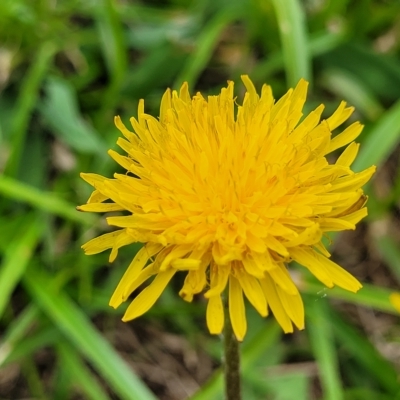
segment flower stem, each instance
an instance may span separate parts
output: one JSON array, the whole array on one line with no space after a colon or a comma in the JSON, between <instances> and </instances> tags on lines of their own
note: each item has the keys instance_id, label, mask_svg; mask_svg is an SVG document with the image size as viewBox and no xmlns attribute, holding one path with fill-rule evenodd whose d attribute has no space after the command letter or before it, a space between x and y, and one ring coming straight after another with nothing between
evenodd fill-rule
<instances>
[{"instance_id":1,"label":"flower stem","mask_svg":"<svg viewBox=\"0 0 400 400\"><path fill-rule=\"evenodd\" d=\"M233 332L232 325L230 319L228 305L226 300L225 307L225 320L223 336L224 338L224 370L225 392L225 396L226 400L241 400L241 387L240 364L239 344Z\"/></svg>"}]
</instances>

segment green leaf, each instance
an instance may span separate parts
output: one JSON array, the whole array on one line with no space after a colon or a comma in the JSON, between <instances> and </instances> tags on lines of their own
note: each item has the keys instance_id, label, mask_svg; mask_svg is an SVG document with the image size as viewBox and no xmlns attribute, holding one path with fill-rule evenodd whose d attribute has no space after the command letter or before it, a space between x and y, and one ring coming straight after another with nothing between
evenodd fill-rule
<instances>
[{"instance_id":1,"label":"green leaf","mask_svg":"<svg viewBox=\"0 0 400 400\"><path fill-rule=\"evenodd\" d=\"M20 89L12 121L11 132L11 152L5 170L5 174L15 177L19 169L30 117L33 110L37 104L38 94L40 86L56 49L53 43L45 42L40 48L29 70L24 79Z\"/></svg>"},{"instance_id":2,"label":"green leaf","mask_svg":"<svg viewBox=\"0 0 400 400\"><path fill-rule=\"evenodd\" d=\"M96 126L102 126L101 121L108 117L109 114L116 106L120 91L126 77L128 62L127 56L128 54L128 49L125 42L125 38L122 23L117 12L117 2L110 0L101 0L96 2L97 7L95 9L96 21L103 52L109 75L110 84L106 86L101 103L101 109L97 116L98 118Z\"/></svg>"},{"instance_id":3,"label":"green leaf","mask_svg":"<svg viewBox=\"0 0 400 400\"><path fill-rule=\"evenodd\" d=\"M313 58L319 55L327 53L341 44L344 40L344 35L341 33L324 32L323 34L319 34L309 38L306 44L308 52L311 58ZM251 76L256 80L263 80L267 76L280 71L284 65L284 60L282 51L280 50L271 54L254 66Z\"/></svg>"},{"instance_id":4,"label":"green leaf","mask_svg":"<svg viewBox=\"0 0 400 400\"><path fill-rule=\"evenodd\" d=\"M122 27L121 21L116 9L116 5L117 3L111 0L101 0L97 2L97 7L95 8L96 20L103 51L111 79L119 85L123 79L126 72L127 64L127 54Z\"/></svg>"},{"instance_id":5,"label":"green leaf","mask_svg":"<svg viewBox=\"0 0 400 400\"><path fill-rule=\"evenodd\" d=\"M390 301L390 296L396 291L385 288L378 287L373 285L365 284L359 292L353 293L337 287L330 289L324 287L323 284L316 281L304 280L298 285L301 292L313 295L317 298L325 297L343 300L347 301L351 303L373 308L373 309L390 313L398 316L399 313Z\"/></svg>"},{"instance_id":6,"label":"green leaf","mask_svg":"<svg viewBox=\"0 0 400 400\"><path fill-rule=\"evenodd\" d=\"M1 368L17 346L19 346L21 342L25 337L29 329L31 329L39 313L39 309L34 305L30 305L23 310L18 316L14 318L7 328L7 329L2 338L0 346L0 368Z\"/></svg>"},{"instance_id":7,"label":"green leaf","mask_svg":"<svg viewBox=\"0 0 400 400\"><path fill-rule=\"evenodd\" d=\"M4 312L5 308L10 301L10 298L14 289L23 275L42 233L43 227L37 214L32 214L27 216L24 225L24 229L19 231L17 235L11 241L7 247L1 266L0 273L0 317Z\"/></svg>"},{"instance_id":8,"label":"green leaf","mask_svg":"<svg viewBox=\"0 0 400 400\"><path fill-rule=\"evenodd\" d=\"M107 151L107 147L92 127L86 122L82 118L78 110L78 105L76 95L73 88L67 81L53 77L47 80L46 89L46 99L40 106L40 112L59 139L79 152L104 155Z\"/></svg>"},{"instance_id":9,"label":"green leaf","mask_svg":"<svg viewBox=\"0 0 400 400\"><path fill-rule=\"evenodd\" d=\"M339 365L338 358L333 339L330 323L330 317L329 308L327 308L324 300L311 298L305 305L309 316L307 324L307 331L310 336L310 342L313 349L313 353L317 362L321 384L323 389L325 400L343 400L344 397L342 387L339 370Z\"/></svg>"},{"instance_id":10,"label":"green leaf","mask_svg":"<svg viewBox=\"0 0 400 400\"><path fill-rule=\"evenodd\" d=\"M181 72L175 82L175 87L180 87L184 81L188 82L189 86L194 87L200 74L203 71L210 59L214 50L218 43L218 39L225 28L242 14L243 11L241 7L229 7L222 12L216 15L202 30L200 36L196 39L197 48L196 50L184 65Z\"/></svg>"},{"instance_id":11,"label":"green leaf","mask_svg":"<svg viewBox=\"0 0 400 400\"><path fill-rule=\"evenodd\" d=\"M393 239L392 235L386 234L380 235L375 231L373 236L376 248L377 248L380 255L392 272L397 279L400 284L400 250L397 241Z\"/></svg>"},{"instance_id":12,"label":"green leaf","mask_svg":"<svg viewBox=\"0 0 400 400\"><path fill-rule=\"evenodd\" d=\"M400 99L387 111L384 113L375 125L369 132L361 147L360 152L353 165L352 169L356 172L360 171L372 165L381 166L387 159L399 142L400 138Z\"/></svg>"},{"instance_id":13,"label":"green leaf","mask_svg":"<svg viewBox=\"0 0 400 400\"><path fill-rule=\"evenodd\" d=\"M261 386L261 388L268 388L267 392L263 389L263 393L269 393L273 394L273 400L293 400L293 394L296 393L296 400L310 400L310 378L307 374L307 372L300 372L300 365L298 372L286 371L278 367L276 372L269 369L267 371L263 370L263 374L255 374L254 371L250 371L243 377L247 380L251 380L253 386ZM256 399L261 399L259 395ZM261 398L270 398L266 396Z\"/></svg>"},{"instance_id":14,"label":"green leaf","mask_svg":"<svg viewBox=\"0 0 400 400\"><path fill-rule=\"evenodd\" d=\"M53 326L43 328L36 332L25 332L27 335L22 340L19 338L11 340L5 340L0 347L1 352L0 363L1 366L5 366L12 363L22 363L24 359L33 358L33 356L39 349L51 347L64 339L60 332Z\"/></svg>"},{"instance_id":15,"label":"green leaf","mask_svg":"<svg viewBox=\"0 0 400 400\"><path fill-rule=\"evenodd\" d=\"M376 399L383 400L398 400L398 396L394 399L391 395L386 395L381 392L374 391L366 388L360 388L362 387L358 388L354 388L346 390L345 396L345 400L378 400Z\"/></svg>"},{"instance_id":16,"label":"green leaf","mask_svg":"<svg viewBox=\"0 0 400 400\"><path fill-rule=\"evenodd\" d=\"M260 357L265 356L265 351L269 348L275 346L279 340L281 332L281 329L278 324L269 322L264 325L252 339L244 344L242 353L241 368L244 370L250 370L254 364ZM221 369L219 369L201 388L197 393L190 398L190 400L220 400L223 396L223 378Z\"/></svg>"},{"instance_id":17,"label":"green leaf","mask_svg":"<svg viewBox=\"0 0 400 400\"><path fill-rule=\"evenodd\" d=\"M88 214L77 211L75 206L70 204L55 194L41 191L35 188L8 177L0 176L0 193L6 197L13 199L19 202L27 203L36 208L78 223L92 226L96 219L93 215Z\"/></svg>"},{"instance_id":18,"label":"green leaf","mask_svg":"<svg viewBox=\"0 0 400 400\"><path fill-rule=\"evenodd\" d=\"M60 360L61 368L66 371L69 378L69 382L74 382L74 386L79 386L86 399L101 400L108 400L109 398L105 393L82 360L81 359L77 351L67 342L60 341L57 345L57 350Z\"/></svg>"},{"instance_id":19,"label":"green leaf","mask_svg":"<svg viewBox=\"0 0 400 400\"><path fill-rule=\"evenodd\" d=\"M76 346L79 350L98 371L121 399L132 400L155 400L155 396L150 391L131 370L131 369L114 350L109 343L97 330L83 313L71 300L67 295L54 289L51 277L47 276L44 271L39 272L36 268L31 268L25 276L24 281L25 287L31 293L32 298L62 332L69 341Z\"/></svg>"},{"instance_id":20,"label":"green leaf","mask_svg":"<svg viewBox=\"0 0 400 400\"><path fill-rule=\"evenodd\" d=\"M371 120L375 120L383 113L384 109L371 91L363 82L358 79L358 77L350 72L332 68L330 69L326 69L322 74L320 79L321 85L345 100L347 102L356 107L357 111L362 113Z\"/></svg>"},{"instance_id":21,"label":"green leaf","mask_svg":"<svg viewBox=\"0 0 400 400\"><path fill-rule=\"evenodd\" d=\"M387 101L394 101L398 99L400 94L400 59L384 55L379 55L368 46L363 45L356 41L351 41L347 40L343 45L336 48L333 51L326 53L318 59L320 68L324 69L329 68L338 69L349 72L358 78L374 95Z\"/></svg>"},{"instance_id":22,"label":"green leaf","mask_svg":"<svg viewBox=\"0 0 400 400\"><path fill-rule=\"evenodd\" d=\"M334 331L335 335L340 342L342 347L348 351L351 355L353 360L363 369L369 372L371 378L377 380L381 386L391 394L395 394L400 392L396 371L391 363L382 356L364 335L356 331L356 329L344 321L337 313L332 310L330 313L331 324L330 325Z\"/></svg>"},{"instance_id":23,"label":"green leaf","mask_svg":"<svg viewBox=\"0 0 400 400\"><path fill-rule=\"evenodd\" d=\"M274 6L278 21L280 32L287 82L290 87L294 87L301 78L303 78L310 82L312 77L309 54L307 46L307 39L305 17L303 10L302 3L298 0L288 0L284 1L278 0L271 0Z\"/></svg>"}]
</instances>

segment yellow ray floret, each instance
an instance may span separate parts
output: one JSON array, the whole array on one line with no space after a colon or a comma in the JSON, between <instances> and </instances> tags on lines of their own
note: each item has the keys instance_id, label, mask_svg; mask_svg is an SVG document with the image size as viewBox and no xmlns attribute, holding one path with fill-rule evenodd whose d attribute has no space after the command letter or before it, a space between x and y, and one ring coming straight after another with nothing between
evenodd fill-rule
<instances>
[{"instance_id":1,"label":"yellow ray floret","mask_svg":"<svg viewBox=\"0 0 400 400\"><path fill-rule=\"evenodd\" d=\"M115 259L120 247L137 242L144 243L122 278L110 300L110 305L116 308L144 283L151 281L132 301L123 318L125 322L140 316L151 308L176 273L186 273L184 284L179 294L185 301L192 301L195 295L203 292L208 304L205 318L211 334L221 334L227 312L238 340L243 340L247 330L245 299L264 317L271 311L285 332L293 332L293 326L304 329L304 311L301 297L287 269L287 264L294 260L309 270L327 287L339 286L355 293L362 286L353 276L329 259L330 255L321 240L328 232L355 229L356 224L367 215L366 198L361 188L373 175L375 166L354 174L351 168L360 147L354 142L363 127L357 121L335 135L331 133L350 117L354 109L342 102L330 118L321 121L323 106L318 107L303 119L302 109L305 102L308 83L303 79L276 102L270 87L264 84L259 95L249 76L241 76L247 91L240 105L234 94L234 84L230 81L218 96L191 95L185 82L179 92L167 90L161 100L159 120L145 113L143 100L139 102L137 119L131 117L132 132L117 116L114 122L124 137L117 141L125 156L110 150L109 155L128 172L109 178L94 174L82 174L82 178L95 188L86 205L77 208L82 211L122 213L107 218L107 222L119 229L91 240L82 247L88 255L111 249L110 262ZM328 162L327 155L347 145L334 164Z\"/></svg>"}]
</instances>

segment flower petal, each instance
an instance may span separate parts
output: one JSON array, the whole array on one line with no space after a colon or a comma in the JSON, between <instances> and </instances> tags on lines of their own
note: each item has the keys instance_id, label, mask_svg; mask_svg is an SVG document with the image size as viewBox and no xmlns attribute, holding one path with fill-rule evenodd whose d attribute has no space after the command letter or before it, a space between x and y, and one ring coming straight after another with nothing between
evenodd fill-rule
<instances>
[{"instance_id":1,"label":"flower petal","mask_svg":"<svg viewBox=\"0 0 400 400\"><path fill-rule=\"evenodd\" d=\"M322 268L315 256L316 252L308 249L298 247L300 248L295 248L291 249L291 257L300 264L309 269L312 274L326 286L330 288L334 287L334 283L331 276L327 272L324 268Z\"/></svg>"},{"instance_id":2,"label":"flower petal","mask_svg":"<svg viewBox=\"0 0 400 400\"><path fill-rule=\"evenodd\" d=\"M206 315L207 325L209 330L211 334L220 334L224 326L224 308L222 302L221 295L217 295L209 298L207 308Z\"/></svg>"},{"instance_id":3,"label":"flower petal","mask_svg":"<svg viewBox=\"0 0 400 400\"><path fill-rule=\"evenodd\" d=\"M109 262L113 262L116 258L118 254L118 249L121 247L137 242L137 238L136 238L128 233L127 230L123 230L123 231L115 240L109 258Z\"/></svg>"},{"instance_id":4,"label":"flower petal","mask_svg":"<svg viewBox=\"0 0 400 400\"><path fill-rule=\"evenodd\" d=\"M266 277L260 280L260 284L263 291L266 299L277 321L282 328L285 333L289 333L293 332L293 327L290 319L282 304L278 294L276 286L273 280L266 273Z\"/></svg>"},{"instance_id":5,"label":"flower petal","mask_svg":"<svg viewBox=\"0 0 400 400\"><path fill-rule=\"evenodd\" d=\"M193 270L189 271L185 279L184 284L179 294L185 301L191 302L193 299L193 295L201 292L204 288L206 286L207 280L206 272L209 266L211 259L211 254L205 254L201 260L200 266L197 270Z\"/></svg>"},{"instance_id":6,"label":"flower petal","mask_svg":"<svg viewBox=\"0 0 400 400\"><path fill-rule=\"evenodd\" d=\"M292 295L295 295L298 291L289 274L286 267L283 264L279 263L281 264L276 264L276 268L274 268L268 271L269 276L271 277L278 286L288 293Z\"/></svg>"},{"instance_id":7,"label":"flower petal","mask_svg":"<svg viewBox=\"0 0 400 400\"><path fill-rule=\"evenodd\" d=\"M197 260L189 258L179 258L175 259L170 263L171 267L175 268L175 269L184 271L191 270L196 270L200 267L201 261L202 260Z\"/></svg>"},{"instance_id":8,"label":"flower petal","mask_svg":"<svg viewBox=\"0 0 400 400\"><path fill-rule=\"evenodd\" d=\"M82 248L87 255L97 254L113 247L115 241L120 235L124 233L125 229L121 229L116 231L104 234L96 238L92 239L83 245Z\"/></svg>"},{"instance_id":9,"label":"flower petal","mask_svg":"<svg viewBox=\"0 0 400 400\"><path fill-rule=\"evenodd\" d=\"M352 275L333 261L320 254L317 252L313 252L315 257L320 264L321 268L324 268L327 273L331 278L334 284L352 292L356 292L363 287L358 280Z\"/></svg>"},{"instance_id":10,"label":"flower petal","mask_svg":"<svg viewBox=\"0 0 400 400\"><path fill-rule=\"evenodd\" d=\"M191 252L193 250L193 246L194 245L191 244L187 245L178 245L174 246L169 254L165 257L160 266L160 271L165 271L170 265L172 261L179 259L184 256ZM179 265L179 261L177 264Z\"/></svg>"},{"instance_id":11,"label":"flower petal","mask_svg":"<svg viewBox=\"0 0 400 400\"><path fill-rule=\"evenodd\" d=\"M210 267L210 289L203 295L208 298L221 294L225 288L228 281L229 275L230 277L231 268L230 264L225 266L226 265L217 265L213 263Z\"/></svg>"},{"instance_id":12,"label":"flower petal","mask_svg":"<svg viewBox=\"0 0 400 400\"><path fill-rule=\"evenodd\" d=\"M292 295L283 290L276 285L275 287L282 305L287 314L297 327L299 330L304 329L304 307L301 296L297 290L296 294Z\"/></svg>"},{"instance_id":13,"label":"flower petal","mask_svg":"<svg viewBox=\"0 0 400 400\"><path fill-rule=\"evenodd\" d=\"M258 280L241 269L238 268L235 272L236 272L236 277L240 284L242 288L245 295L256 310L264 317L268 315L267 305L265 297L258 281Z\"/></svg>"},{"instance_id":14,"label":"flower petal","mask_svg":"<svg viewBox=\"0 0 400 400\"><path fill-rule=\"evenodd\" d=\"M329 129L332 131L346 121L354 111L354 107L347 107L346 109L346 102L342 101L337 109L332 115L332 116L327 119L327 121L329 125Z\"/></svg>"},{"instance_id":15,"label":"flower petal","mask_svg":"<svg viewBox=\"0 0 400 400\"><path fill-rule=\"evenodd\" d=\"M126 209L118 204L114 203L112 203L93 202L91 203L79 206L76 208L80 211L93 212L103 212L122 211Z\"/></svg>"},{"instance_id":16,"label":"flower petal","mask_svg":"<svg viewBox=\"0 0 400 400\"><path fill-rule=\"evenodd\" d=\"M160 296L169 282L176 272L177 271L173 269L171 269L166 271L158 273L153 282L140 293L132 302L129 306L124 315L122 319L125 322L136 318L142 315L150 309L154 304Z\"/></svg>"},{"instance_id":17,"label":"flower petal","mask_svg":"<svg viewBox=\"0 0 400 400\"><path fill-rule=\"evenodd\" d=\"M339 148L344 146L356 139L362 131L363 127L359 122L355 122L347 128L341 133L333 138L330 142L327 155L328 154Z\"/></svg>"},{"instance_id":18,"label":"flower petal","mask_svg":"<svg viewBox=\"0 0 400 400\"><path fill-rule=\"evenodd\" d=\"M336 162L336 165L340 165L348 167L352 166L351 165L354 161L358 153L360 145L354 142L352 144L351 142L339 157Z\"/></svg>"},{"instance_id":19,"label":"flower petal","mask_svg":"<svg viewBox=\"0 0 400 400\"><path fill-rule=\"evenodd\" d=\"M244 301L243 296L242 289L237 279L231 275L229 278L229 314L233 330L237 340L242 342L247 330L247 323L246 319Z\"/></svg>"},{"instance_id":20,"label":"flower petal","mask_svg":"<svg viewBox=\"0 0 400 400\"><path fill-rule=\"evenodd\" d=\"M162 248L162 246L158 244L153 244L149 243L141 248L137 253L122 277L110 300L109 305L114 308L117 308L124 300L124 294L127 288L130 284L136 280L145 265L150 258L159 252Z\"/></svg>"}]
</instances>

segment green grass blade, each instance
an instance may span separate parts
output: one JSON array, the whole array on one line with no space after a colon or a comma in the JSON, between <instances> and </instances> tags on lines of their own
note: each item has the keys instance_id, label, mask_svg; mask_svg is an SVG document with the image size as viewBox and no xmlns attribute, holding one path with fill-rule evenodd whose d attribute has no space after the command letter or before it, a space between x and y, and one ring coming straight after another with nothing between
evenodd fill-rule
<instances>
[{"instance_id":1,"label":"green grass blade","mask_svg":"<svg viewBox=\"0 0 400 400\"><path fill-rule=\"evenodd\" d=\"M320 378L324 394L324 400L343 400L344 398L339 371L337 355L330 326L329 311L325 304L325 301L312 298L306 304L306 308L310 317L307 323L307 331L310 336L310 341L318 366Z\"/></svg>"},{"instance_id":2,"label":"green grass blade","mask_svg":"<svg viewBox=\"0 0 400 400\"><path fill-rule=\"evenodd\" d=\"M391 235L386 234L382 235L378 235L375 231L374 238L375 245L380 255L392 272L397 279L400 284L400 250L398 244Z\"/></svg>"},{"instance_id":3,"label":"green grass blade","mask_svg":"<svg viewBox=\"0 0 400 400\"><path fill-rule=\"evenodd\" d=\"M309 57L312 58L330 51L340 45L344 40L344 35L340 33L325 33L308 39L310 40L306 44ZM251 74L251 77L255 80L262 80L267 76L271 75L276 72L280 71L284 65L283 53L280 50L270 55L264 60L255 65Z\"/></svg>"},{"instance_id":4,"label":"green grass blade","mask_svg":"<svg viewBox=\"0 0 400 400\"><path fill-rule=\"evenodd\" d=\"M241 366L242 370L248 370L260 357L265 351L267 349L277 344L281 333L281 328L275 323L268 323L249 342L244 344L242 354ZM223 380L222 371L219 369L210 379L210 380L203 385L199 391L190 398L190 400L220 400L223 396Z\"/></svg>"},{"instance_id":5,"label":"green grass blade","mask_svg":"<svg viewBox=\"0 0 400 400\"><path fill-rule=\"evenodd\" d=\"M5 174L12 176L17 174L23 149L30 116L36 105L40 86L44 78L50 62L56 50L55 46L49 42L43 44L38 51L36 57L21 86L15 109L17 110L13 116L11 130L11 152L5 170Z\"/></svg>"},{"instance_id":6,"label":"green grass blade","mask_svg":"<svg viewBox=\"0 0 400 400\"><path fill-rule=\"evenodd\" d=\"M63 335L53 326L41 329L39 332L31 333L21 340L17 342L13 343L7 340L0 346L0 350L5 352L1 354L0 361L0 366L5 366L14 363L22 363L25 358L33 358L33 355L39 350L45 348L49 348L53 346L64 339Z\"/></svg>"},{"instance_id":7,"label":"green grass blade","mask_svg":"<svg viewBox=\"0 0 400 400\"><path fill-rule=\"evenodd\" d=\"M335 335L338 339L343 347L349 352L357 363L363 368L370 372L371 376L378 381L380 385L386 389L390 393L400 393L397 374L392 364L381 355L365 336L356 331L351 325L346 323L338 314L331 310L330 314L331 322L331 326L334 331Z\"/></svg>"},{"instance_id":8,"label":"green grass blade","mask_svg":"<svg viewBox=\"0 0 400 400\"><path fill-rule=\"evenodd\" d=\"M107 66L110 79L110 83L104 93L100 112L97 115L97 126L103 122L109 115L115 107L119 97L119 93L126 77L128 62L127 57L129 50L125 42L123 27L122 23L117 11L117 2L112 0L102 0L97 2L96 13L96 21L105 61Z\"/></svg>"},{"instance_id":9,"label":"green grass blade","mask_svg":"<svg viewBox=\"0 0 400 400\"><path fill-rule=\"evenodd\" d=\"M344 99L371 120L375 120L383 113L384 109L374 95L366 85L350 72L338 69L328 69L321 75L321 86L328 89L339 97Z\"/></svg>"},{"instance_id":10,"label":"green grass blade","mask_svg":"<svg viewBox=\"0 0 400 400\"><path fill-rule=\"evenodd\" d=\"M30 260L32 254L37 244L42 233L43 226L40 221L37 215L29 215L26 219L23 230L10 243L7 247L1 267L0 272L0 316L2 316L6 306L10 302L10 298L14 289L19 282Z\"/></svg>"},{"instance_id":11,"label":"green grass blade","mask_svg":"<svg viewBox=\"0 0 400 400\"><path fill-rule=\"evenodd\" d=\"M24 284L34 300L71 342L86 356L88 360L98 371L121 399L132 400L155 400L155 396L146 387L114 350L108 342L97 330L77 306L64 293L55 290L52 286L52 279L46 275L42 270L39 275L38 271L33 268L28 271L24 278Z\"/></svg>"},{"instance_id":12,"label":"green grass blade","mask_svg":"<svg viewBox=\"0 0 400 400\"><path fill-rule=\"evenodd\" d=\"M0 176L0 193L4 196L20 202L26 203L36 208L44 211L64 218L71 221L86 225L93 225L96 220L96 216L76 211L76 207L70 204L61 198L54 194L41 191L33 187L6 176Z\"/></svg>"},{"instance_id":13,"label":"green grass blade","mask_svg":"<svg viewBox=\"0 0 400 400\"><path fill-rule=\"evenodd\" d=\"M397 101L389 110L385 112L368 134L368 136L361 147L359 154L353 165L353 170L357 172L362 170L372 165L379 166L383 164L399 142L400 136L400 101Z\"/></svg>"},{"instance_id":14,"label":"green grass blade","mask_svg":"<svg viewBox=\"0 0 400 400\"><path fill-rule=\"evenodd\" d=\"M181 72L175 82L174 86L179 88L184 81L188 82L189 86L193 88L200 74L207 64L211 57L214 49L217 46L218 38L227 25L231 23L240 16L242 12L241 8L235 7L231 7L220 13L205 26L197 40L197 48L191 57L189 57Z\"/></svg>"},{"instance_id":15,"label":"green grass blade","mask_svg":"<svg viewBox=\"0 0 400 400\"><path fill-rule=\"evenodd\" d=\"M109 398L102 389L87 367L82 361L75 349L66 342L60 341L57 346L57 350L60 358L59 360L63 369L66 370L69 377L69 381L73 381L75 385L80 387L81 391L85 394L85 399L102 400L109 400Z\"/></svg>"},{"instance_id":16,"label":"green grass blade","mask_svg":"<svg viewBox=\"0 0 400 400\"><path fill-rule=\"evenodd\" d=\"M67 143L70 147L79 152L103 155L106 154L107 147L96 131L83 119L79 112L79 108L76 94L73 87L67 81L57 78L49 78L46 83L46 100L40 106L40 112L54 133L60 138L62 142Z\"/></svg>"},{"instance_id":17,"label":"green grass blade","mask_svg":"<svg viewBox=\"0 0 400 400\"><path fill-rule=\"evenodd\" d=\"M281 41L288 87L294 87L301 77L309 81L311 80L311 70L309 54L307 46L307 38L305 17L300 0L288 0L284 1L278 0L271 0L275 10L280 31Z\"/></svg>"},{"instance_id":18,"label":"green grass blade","mask_svg":"<svg viewBox=\"0 0 400 400\"><path fill-rule=\"evenodd\" d=\"M39 313L39 308L35 305L30 305L23 310L20 315L16 317L8 327L1 341L0 346L0 368L2 367L5 360L9 357L10 353L12 353L14 349L25 336L34 323Z\"/></svg>"},{"instance_id":19,"label":"green grass blade","mask_svg":"<svg viewBox=\"0 0 400 400\"><path fill-rule=\"evenodd\" d=\"M325 288L321 283L306 281L302 281L299 287L302 293L305 293L313 295L317 298L325 297L325 296L350 302L351 303L373 308L373 309L390 313L395 315L399 315L399 313L390 301L390 296L395 292L392 290L371 285L364 284L362 289L356 293L352 293L337 287L330 289Z\"/></svg>"},{"instance_id":20,"label":"green grass blade","mask_svg":"<svg viewBox=\"0 0 400 400\"><path fill-rule=\"evenodd\" d=\"M128 63L127 58L127 51L124 39L124 33L122 29L122 25L121 20L117 12L116 7L117 2L110 0L101 0L97 2L96 12L97 24L99 34L103 48L104 58L112 81L112 85L117 84L117 86L122 82L125 75Z\"/></svg>"},{"instance_id":21,"label":"green grass blade","mask_svg":"<svg viewBox=\"0 0 400 400\"><path fill-rule=\"evenodd\" d=\"M46 393L45 384L41 377L38 369L38 365L36 365L33 358L27 358L22 361L21 369L25 379L26 383L33 398L43 400L50 400Z\"/></svg>"},{"instance_id":22,"label":"green grass blade","mask_svg":"<svg viewBox=\"0 0 400 400\"><path fill-rule=\"evenodd\" d=\"M251 382L252 386L258 389L256 393L264 393L263 397L259 396L255 397L255 400L262 398L277 400L293 400L293 393L296 393L296 400L310 400L310 378L306 372L296 371L295 372L283 371L264 370L262 374L257 374L253 371L250 371L244 376L245 380Z\"/></svg>"}]
</instances>

